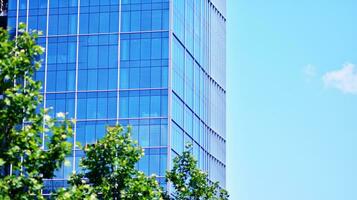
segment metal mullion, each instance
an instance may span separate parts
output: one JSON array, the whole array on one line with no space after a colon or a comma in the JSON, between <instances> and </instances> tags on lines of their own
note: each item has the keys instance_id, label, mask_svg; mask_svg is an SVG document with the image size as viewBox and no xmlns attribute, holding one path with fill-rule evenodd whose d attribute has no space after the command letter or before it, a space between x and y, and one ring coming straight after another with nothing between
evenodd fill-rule
<instances>
[{"instance_id":1,"label":"metal mullion","mask_svg":"<svg viewBox=\"0 0 357 200\"><path fill-rule=\"evenodd\" d=\"M119 124L120 110L120 76L120 72L121 50L121 24L122 6L122 0L119 0L119 6L118 23L118 58L118 62L117 71L118 69L117 76L117 114L116 112L117 119L116 123Z\"/></svg>"},{"instance_id":2,"label":"metal mullion","mask_svg":"<svg viewBox=\"0 0 357 200\"><path fill-rule=\"evenodd\" d=\"M44 98L43 105L44 103L43 107L45 110L47 103L47 86L48 68L48 46L49 26L49 14L50 8L49 10L50 4L50 0L48 0L47 3L46 23L46 34L45 38L46 42L45 53L45 74L44 81L43 86L44 84L44 89L43 94L44 92L43 100ZM45 149L45 133L43 133L42 144L42 148Z\"/></svg>"},{"instance_id":3,"label":"metal mullion","mask_svg":"<svg viewBox=\"0 0 357 200\"><path fill-rule=\"evenodd\" d=\"M173 4L173 0L169 0L169 37L168 35L169 42L169 50L168 77L168 97L167 95L168 101L168 117L167 115L168 120L167 127L168 125L167 136L167 144L168 148L167 155L167 169L165 170L169 170L171 167L171 157L172 157L171 153L172 143L171 144L172 138L172 109L172 94L173 96L172 87L172 72L173 74L172 68L173 64L172 57L172 46L173 48L172 40L174 39L173 34L173 22L174 24L173 17L173 8L174 10ZM167 183L167 189L169 195L170 193L170 183Z\"/></svg>"},{"instance_id":4,"label":"metal mullion","mask_svg":"<svg viewBox=\"0 0 357 200\"><path fill-rule=\"evenodd\" d=\"M79 59L79 44L80 20L80 0L78 0L77 5L77 23L76 40L77 38L76 45L76 69L75 88L75 106L74 111L75 111L74 115L74 119L77 121L78 115L78 75L79 69L78 71ZM75 122L74 124L73 141L73 164L72 171L75 172L76 170L76 146L77 141L76 140L77 122Z\"/></svg>"},{"instance_id":5,"label":"metal mullion","mask_svg":"<svg viewBox=\"0 0 357 200\"><path fill-rule=\"evenodd\" d=\"M17 6L16 10L17 14L16 12L16 23L15 28L16 26L15 31L15 35L17 38L18 34L18 30L19 16L19 0L17 0L17 3L16 8Z\"/></svg>"},{"instance_id":6,"label":"metal mullion","mask_svg":"<svg viewBox=\"0 0 357 200\"><path fill-rule=\"evenodd\" d=\"M29 4L30 0L26 0L28 1L25 3L27 3L26 8L26 31L30 30L28 29L29 25Z\"/></svg>"}]
</instances>

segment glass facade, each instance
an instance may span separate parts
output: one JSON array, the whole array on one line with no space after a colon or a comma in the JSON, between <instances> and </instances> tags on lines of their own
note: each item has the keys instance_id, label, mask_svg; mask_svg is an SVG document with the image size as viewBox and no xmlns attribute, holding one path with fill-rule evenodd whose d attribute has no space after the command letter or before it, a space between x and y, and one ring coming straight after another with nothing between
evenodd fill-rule
<instances>
[{"instance_id":1,"label":"glass facade","mask_svg":"<svg viewBox=\"0 0 357 200\"><path fill-rule=\"evenodd\" d=\"M73 143L79 142L83 145L93 143L104 135L105 126L117 123L133 126L133 136L145 150L145 157L138 163L137 168L148 174L157 174L161 185L166 186L164 179L165 172L171 165L172 158L181 153L188 142L193 144L192 152L197 159L199 167L209 173L209 178L213 181L220 181L221 186L225 187L225 79L225 0L50 0L11 0L8 6L8 25L15 34L18 22L25 22L30 30L40 30L44 33L38 42L47 49L43 57L43 67L36 74L36 79L43 81L44 106L53 108L54 112L65 112L77 121L75 126L76 132ZM64 165L57 171L54 179L46 180L45 194L59 187L65 187L68 176L71 172L80 170L78 165L80 158L84 156L84 152L74 146L72 153L67 159L72 165Z\"/></svg>"}]
</instances>

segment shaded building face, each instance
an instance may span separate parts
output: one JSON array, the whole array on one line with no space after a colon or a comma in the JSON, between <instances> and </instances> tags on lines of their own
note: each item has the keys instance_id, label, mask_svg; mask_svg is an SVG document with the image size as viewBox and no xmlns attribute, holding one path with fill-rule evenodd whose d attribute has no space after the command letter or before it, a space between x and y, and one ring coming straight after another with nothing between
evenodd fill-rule
<instances>
[{"instance_id":1,"label":"shaded building face","mask_svg":"<svg viewBox=\"0 0 357 200\"><path fill-rule=\"evenodd\" d=\"M76 119L76 133L73 143L79 142L83 145L93 143L105 134L105 126L119 123L125 126L130 124L133 128L133 136L145 150L145 156L136 167L148 174L157 174L162 185L166 185L164 180L165 172L171 165L171 159L184 150L185 143L193 143L193 154L197 159L200 168L208 172L211 181L220 181L222 187L225 187L225 64L225 0L82 0L12 0L8 6L8 27L15 31L19 22L27 23L29 29L41 30L43 35L38 42L47 49L43 57L43 67L36 74L36 79L43 82L44 107L53 107L54 112L67 112L70 117ZM85 155L80 149L74 148L71 155L66 159L70 161L71 166L63 166L56 173L56 178L46 181L45 194L57 188L65 186L69 174L74 170L78 171L80 158Z\"/></svg>"}]
</instances>

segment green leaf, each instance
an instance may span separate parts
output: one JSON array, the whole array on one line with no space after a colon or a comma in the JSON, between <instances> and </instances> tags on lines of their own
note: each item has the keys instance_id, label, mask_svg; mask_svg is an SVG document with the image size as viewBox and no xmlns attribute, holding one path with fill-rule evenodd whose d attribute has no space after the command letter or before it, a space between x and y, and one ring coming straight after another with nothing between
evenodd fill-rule
<instances>
[{"instance_id":1,"label":"green leaf","mask_svg":"<svg viewBox=\"0 0 357 200\"><path fill-rule=\"evenodd\" d=\"M41 65L40 56L43 52L43 48L36 44L38 34L35 30L30 33L26 31L26 25L21 23L16 37L10 37L9 33L4 29L0 29L0 93L3 94L3 99L0 99L0 164L3 170L0 179L0 199L44 199L41 192L43 188L43 178L50 178L54 176L54 172L60 168L66 156L70 154L71 148L67 141L68 137L72 137L72 124L65 119L60 121L46 117L47 111L41 112L37 112L37 108L41 105L43 98L40 91L41 87L41 83L33 80L34 75ZM42 135L44 131L53 133L47 137L46 152L42 145ZM25 120L27 125L23 127L21 126Z\"/></svg>"}]
</instances>

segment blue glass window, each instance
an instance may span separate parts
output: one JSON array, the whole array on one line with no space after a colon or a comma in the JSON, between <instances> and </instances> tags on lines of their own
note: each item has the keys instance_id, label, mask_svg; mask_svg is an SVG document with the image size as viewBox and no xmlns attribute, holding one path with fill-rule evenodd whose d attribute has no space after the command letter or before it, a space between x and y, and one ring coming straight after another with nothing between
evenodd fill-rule
<instances>
[{"instance_id":1,"label":"blue glass window","mask_svg":"<svg viewBox=\"0 0 357 200\"><path fill-rule=\"evenodd\" d=\"M132 11L131 14L131 19L130 23L131 31L139 31L140 29L141 16L139 11Z\"/></svg>"},{"instance_id":2,"label":"blue glass window","mask_svg":"<svg viewBox=\"0 0 357 200\"><path fill-rule=\"evenodd\" d=\"M172 139L171 137L172 149L174 150L178 153L181 153L183 150L184 145L183 136L183 131L174 123L172 123Z\"/></svg>"},{"instance_id":3,"label":"blue glass window","mask_svg":"<svg viewBox=\"0 0 357 200\"><path fill-rule=\"evenodd\" d=\"M172 106L172 112L173 120L178 124L183 127L184 111L184 106L181 100L175 95L173 95L172 101L173 99Z\"/></svg>"},{"instance_id":4,"label":"blue glass window","mask_svg":"<svg viewBox=\"0 0 357 200\"><path fill-rule=\"evenodd\" d=\"M136 40L134 39L132 40L130 40L130 60L139 60L140 58L140 40L136 39Z\"/></svg>"},{"instance_id":5,"label":"blue glass window","mask_svg":"<svg viewBox=\"0 0 357 200\"><path fill-rule=\"evenodd\" d=\"M161 155L160 160L160 168L159 175L161 176L165 176L166 172L167 160L167 156L165 155Z\"/></svg>"},{"instance_id":6,"label":"blue glass window","mask_svg":"<svg viewBox=\"0 0 357 200\"><path fill-rule=\"evenodd\" d=\"M152 40L152 44L151 48L152 46L151 53L151 59L160 59L161 57L161 48L162 50L161 39L159 38L155 38L153 39Z\"/></svg>"},{"instance_id":7,"label":"blue glass window","mask_svg":"<svg viewBox=\"0 0 357 200\"><path fill-rule=\"evenodd\" d=\"M149 117L150 115L150 91L141 91L140 94L140 117Z\"/></svg>"},{"instance_id":8,"label":"blue glass window","mask_svg":"<svg viewBox=\"0 0 357 200\"><path fill-rule=\"evenodd\" d=\"M78 79L80 80L78 84L78 90L108 90L117 88L118 66L118 39L117 35L111 34L104 34L106 35L94 36L81 36L79 44L79 61L78 66L79 70Z\"/></svg>"},{"instance_id":9,"label":"blue glass window","mask_svg":"<svg viewBox=\"0 0 357 200\"><path fill-rule=\"evenodd\" d=\"M150 155L150 169L149 174L159 174L160 166L160 155Z\"/></svg>"},{"instance_id":10,"label":"blue glass window","mask_svg":"<svg viewBox=\"0 0 357 200\"><path fill-rule=\"evenodd\" d=\"M152 19L153 21L152 26L152 30L161 30L162 28L162 11L160 10L153 10L152 13Z\"/></svg>"},{"instance_id":11,"label":"blue glass window","mask_svg":"<svg viewBox=\"0 0 357 200\"><path fill-rule=\"evenodd\" d=\"M122 16L120 17L122 17L121 30L123 32L129 32L130 30L130 12L122 12Z\"/></svg>"},{"instance_id":12,"label":"blue glass window","mask_svg":"<svg viewBox=\"0 0 357 200\"><path fill-rule=\"evenodd\" d=\"M117 93L115 92L92 92L88 93L79 93L78 96L78 118L81 119L107 119L116 118L117 106Z\"/></svg>"},{"instance_id":13,"label":"blue glass window","mask_svg":"<svg viewBox=\"0 0 357 200\"><path fill-rule=\"evenodd\" d=\"M89 70L87 71L88 73L88 85L87 89L90 90L97 90L97 79L98 71L96 70Z\"/></svg>"},{"instance_id":14,"label":"blue glass window","mask_svg":"<svg viewBox=\"0 0 357 200\"><path fill-rule=\"evenodd\" d=\"M145 68L141 68L140 71L140 88L150 88L151 81L150 80L150 71L151 69L147 67Z\"/></svg>"},{"instance_id":15,"label":"blue glass window","mask_svg":"<svg viewBox=\"0 0 357 200\"><path fill-rule=\"evenodd\" d=\"M129 75L130 79L129 84L130 88L139 88L140 78L139 71L140 73L140 68L130 68L130 77Z\"/></svg>"},{"instance_id":16,"label":"blue glass window","mask_svg":"<svg viewBox=\"0 0 357 200\"><path fill-rule=\"evenodd\" d=\"M185 7L185 1L183 0L179 0L181 1L175 1L173 2L174 12L174 24L173 22L174 27L174 31L176 36L182 41L184 41L184 25Z\"/></svg>"},{"instance_id":17,"label":"blue glass window","mask_svg":"<svg viewBox=\"0 0 357 200\"><path fill-rule=\"evenodd\" d=\"M119 10L118 1L116 0L111 1L105 0L100 1L81 1L81 5L80 24L81 30L80 28L80 33L101 33L118 32L118 28Z\"/></svg>"},{"instance_id":18,"label":"blue glass window","mask_svg":"<svg viewBox=\"0 0 357 200\"><path fill-rule=\"evenodd\" d=\"M141 59L146 60L146 59L150 59L151 57L151 40L149 39L142 39L141 42Z\"/></svg>"},{"instance_id":19,"label":"blue glass window","mask_svg":"<svg viewBox=\"0 0 357 200\"><path fill-rule=\"evenodd\" d=\"M131 91L130 90L129 97L129 109L130 107L129 113L129 117L132 118L138 118L139 116L139 97L137 93L139 92Z\"/></svg>"},{"instance_id":20,"label":"blue glass window","mask_svg":"<svg viewBox=\"0 0 357 200\"><path fill-rule=\"evenodd\" d=\"M17 8L17 1L10 1L9 0L8 5L9 10L16 10Z\"/></svg>"},{"instance_id":21,"label":"blue glass window","mask_svg":"<svg viewBox=\"0 0 357 200\"><path fill-rule=\"evenodd\" d=\"M108 109L107 102L108 104L107 98L98 98L98 105L97 118L101 119L106 118L107 118Z\"/></svg>"},{"instance_id":22,"label":"blue glass window","mask_svg":"<svg viewBox=\"0 0 357 200\"><path fill-rule=\"evenodd\" d=\"M56 113L63 112L63 113L67 113L67 117L69 118L73 118L74 116L75 107L74 105L75 101L75 97L74 93L65 93L67 94L61 93L63 94L48 94L46 95L47 103L46 107L52 107L53 109L51 113L52 116L54 117Z\"/></svg>"},{"instance_id":23,"label":"blue glass window","mask_svg":"<svg viewBox=\"0 0 357 200\"><path fill-rule=\"evenodd\" d=\"M144 124L142 125L140 125L139 132L139 145L143 147L148 147L149 145L149 138L150 134L149 133L150 127L148 123L147 125L144 121ZM143 120L145 121L147 120Z\"/></svg>"},{"instance_id":24,"label":"blue glass window","mask_svg":"<svg viewBox=\"0 0 357 200\"><path fill-rule=\"evenodd\" d=\"M161 144L160 140L162 139L160 137L161 133L161 128L160 124L156 125L150 125L150 146L160 146Z\"/></svg>"},{"instance_id":25,"label":"blue glass window","mask_svg":"<svg viewBox=\"0 0 357 200\"><path fill-rule=\"evenodd\" d=\"M122 91L121 93L120 91L119 105L120 103L119 112L120 112L119 116L122 118L129 118L129 111L128 113L129 107L129 99L128 92L124 91Z\"/></svg>"},{"instance_id":26,"label":"blue glass window","mask_svg":"<svg viewBox=\"0 0 357 200\"><path fill-rule=\"evenodd\" d=\"M188 107L185 107L185 114L184 121L185 125L184 127L187 133L191 136L192 136L193 128L193 118L192 114L193 115L191 111Z\"/></svg>"},{"instance_id":27,"label":"blue glass window","mask_svg":"<svg viewBox=\"0 0 357 200\"><path fill-rule=\"evenodd\" d=\"M140 171L142 171L146 174L148 175L149 173L149 157L150 156L146 155L140 159L139 163L139 167L138 167Z\"/></svg>"},{"instance_id":28,"label":"blue glass window","mask_svg":"<svg viewBox=\"0 0 357 200\"><path fill-rule=\"evenodd\" d=\"M122 20L121 24L122 24L121 28L122 32L148 31L149 30L168 30L169 12L169 4L161 1L152 4L152 6L149 4L150 2L145 3L140 1L131 1L127 3L122 1L123 6L122 7ZM131 6L125 4L133 4ZM140 7L140 3L143 5Z\"/></svg>"},{"instance_id":29,"label":"blue glass window","mask_svg":"<svg viewBox=\"0 0 357 200\"><path fill-rule=\"evenodd\" d=\"M162 104L161 99L162 99L160 94L153 94L153 96L151 96L151 102L150 106L151 112L151 116L154 117L165 116L161 114L164 114L162 113L161 112L161 108Z\"/></svg>"},{"instance_id":30,"label":"blue glass window","mask_svg":"<svg viewBox=\"0 0 357 200\"><path fill-rule=\"evenodd\" d=\"M151 22L152 24L151 17L151 11L142 11L141 14L142 15L141 18L141 30L151 30ZM153 22L154 24L154 19Z\"/></svg>"}]
</instances>

